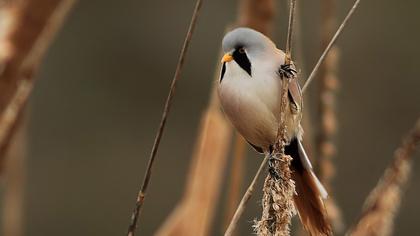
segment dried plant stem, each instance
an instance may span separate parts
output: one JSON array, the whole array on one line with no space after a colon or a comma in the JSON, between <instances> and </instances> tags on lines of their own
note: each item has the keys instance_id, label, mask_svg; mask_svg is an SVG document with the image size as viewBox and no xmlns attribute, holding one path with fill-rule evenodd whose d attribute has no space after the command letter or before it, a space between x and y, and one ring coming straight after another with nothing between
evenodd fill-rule
<instances>
[{"instance_id":1,"label":"dried plant stem","mask_svg":"<svg viewBox=\"0 0 420 236\"><path fill-rule=\"evenodd\" d=\"M305 82L304 86L302 88L302 93L304 93L310 83L314 78L320 66L325 59L326 56L340 35L342 31L358 6L360 1L361 0L356 0L352 7L346 16L327 46L321 55L311 73L308 78Z\"/></svg>"},{"instance_id":2,"label":"dried plant stem","mask_svg":"<svg viewBox=\"0 0 420 236\"><path fill-rule=\"evenodd\" d=\"M339 49L335 44L327 54L325 58L325 63L323 63L320 72L320 88L319 93L320 113L320 134L318 142L318 148L319 154L315 165L318 169L317 174L320 180L328 192L330 197L324 201L328 214L328 219L332 224L336 232L341 232L344 227L340 210L333 197L332 181L335 175L335 169L333 161L336 155L335 138L337 134L336 103L336 95L338 87L338 79ZM336 4L337 0L327 0L321 2L322 16L322 48L327 47L336 26Z\"/></svg>"},{"instance_id":3,"label":"dried plant stem","mask_svg":"<svg viewBox=\"0 0 420 236\"><path fill-rule=\"evenodd\" d=\"M291 180L291 173L290 166L292 158L287 155L281 155L276 162L277 170L279 174L278 179L275 178L270 174L266 177L263 188L263 197L262 201L263 209L261 220L254 222L254 231L260 236L265 236L269 235L282 236L290 235L290 225L292 216L295 214L295 210L293 202L293 197L295 193L295 188L293 180Z\"/></svg>"},{"instance_id":4,"label":"dried plant stem","mask_svg":"<svg viewBox=\"0 0 420 236\"><path fill-rule=\"evenodd\" d=\"M1 116L0 121L0 172L2 165L4 155L16 128L17 124L32 88L33 76L38 67L45 52L54 35L62 23L65 17L71 8L74 2L73 0L52 1L48 0L34 0L30 1L19 1L13 2L5 9L9 23L6 28L2 38L0 40L0 112Z\"/></svg>"},{"instance_id":5,"label":"dried plant stem","mask_svg":"<svg viewBox=\"0 0 420 236\"><path fill-rule=\"evenodd\" d=\"M180 78L181 73L183 68L186 56L190 43L197 21L202 4L202 0L197 0L187 33L182 48L178 61L175 73L171 84L169 93L165 103L164 109L162 115L161 121L159 125L149 159L141 188L136 199L136 204L132 214L131 221L128 228L128 235L133 236L137 227L137 222L140 215L151 177L152 171L153 166L160 143L165 127L167 119L172 103L175 93L177 83Z\"/></svg>"},{"instance_id":6,"label":"dried plant stem","mask_svg":"<svg viewBox=\"0 0 420 236\"><path fill-rule=\"evenodd\" d=\"M254 223L254 230L259 236L272 235L277 235L281 236L286 235L290 235L290 229L291 219L295 212L293 198L295 191L294 181L291 178L291 173L290 166L292 158L289 156L284 154L284 150L287 140L287 136L285 123L286 117L285 110L287 109L288 89L289 79L285 77L282 79L281 98L280 121L278 133L278 140L275 146L274 153L275 157L272 161L274 167L273 171L280 176L275 176L270 172L267 176L263 188L263 198L262 202L263 210L262 215L260 220Z\"/></svg>"},{"instance_id":7,"label":"dried plant stem","mask_svg":"<svg viewBox=\"0 0 420 236\"><path fill-rule=\"evenodd\" d=\"M263 198L262 202L263 208L261 219L254 223L254 229L257 234L261 236L270 235L290 235L290 229L291 219L295 212L293 197L295 193L295 187L294 182L291 178L292 173L290 167L292 158L285 154L285 146L287 142L286 114L286 110L288 106L288 91L290 80L296 79L296 77L288 78L281 73L282 83L280 93L281 97L278 132L277 133L277 141L274 148L274 158L272 162L274 169L267 175L263 188ZM286 57L285 64L291 64L291 48L293 33L293 28L296 0L290 0L289 23L286 46Z\"/></svg>"},{"instance_id":8,"label":"dried plant stem","mask_svg":"<svg viewBox=\"0 0 420 236\"><path fill-rule=\"evenodd\" d=\"M7 148L11 142L14 132L17 128L24 107L32 90L33 84L32 80L22 80L19 84L17 90L12 99L0 118L0 155L3 156L6 152ZM2 168L4 166L0 166Z\"/></svg>"},{"instance_id":9,"label":"dried plant stem","mask_svg":"<svg viewBox=\"0 0 420 236\"><path fill-rule=\"evenodd\" d=\"M0 40L0 174L4 172L6 190L4 200L3 235L8 236L16 236L23 235L23 214L24 162L25 142L23 135L25 128L22 124L24 108L33 87L34 80L33 76L42 60L44 54L53 37L71 8L74 2L73 0L52 1L46 0L34 0L30 1L15 1L8 3L6 7L2 8L1 23L8 21L7 25L2 25ZM5 160L7 152L8 160ZM2 167L5 163L6 168Z\"/></svg>"},{"instance_id":10,"label":"dried plant stem","mask_svg":"<svg viewBox=\"0 0 420 236\"><path fill-rule=\"evenodd\" d=\"M1 9L1 20L9 22L1 27L0 46L0 175L5 171L5 183L6 189L4 197L3 222L3 235L8 236L16 236L23 235L23 213L24 163L25 141L23 136L25 128L22 124L24 109L33 87L34 80L33 76L42 60L44 54L53 37L71 8L74 2L73 0L52 1L46 0L34 0L30 1L14 1L9 3Z\"/></svg>"},{"instance_id":11,"label":"dried plant stem","mask_svg":"<svg viewBox=\"0 0 420 236\"><path fill-rule=\"evenodd\" d=\"M387 168L387 169L379 182L369 195L365 202L362 214L356 225L346 234L353 236L383 236L392 235L394 217L398 210L401 200L402 191L406 184L411 170L411 159L418 146L420 145L420 117L414 127L405 139L402 144L395 152L394 160L391 166Z\"/></svg>"},{"instance_id":12,"label":"dried plant stem","mask_svg":"<svg viewBox=\"0 0 420 236\"><path fill-rule=\"evenodd\" d=\"M331 50L327 55L324 63L320 72L320 92L319 96L320 100L321 132L319 140L319 159L317 159L318 175L321 181L330 193L331 187L331 181L333 177L334 167L331 159L336 155L336 149L334 144L334 140L337 130L336 124L335 103L335 98L338 82L337 75L338 59L338 49L336 45ZM325 47L331 34L331 28L335 25L334 8L334 4L336 0L327 0L322 2L323 13L322 22L323 27L322 46Z\"/></svg>"},{"instance_id":13,"label":"dried plant stem","mask_svg":"<svg viewBox=\"0 0 420 236\"><path fill-rule=\"evenodd\" d=\"M289 60L291 56L292 44L293 36L294 22L296 7L296 0L290 0L289 12L289 16L288 27L286 44L285 51L286 54L289 58Z\"/></svg>"},{"instance_id":14,"label":"dried plant stem","mask_svg":"<svg viewBox=\"0 0 420 236\"><path fill-rule=\"evenodd\" d=\"M0 235L9 236L20 236L24 235L24 205L25 177L26 131L26 119L22 119L19 123L18 127L8 150L6 162L5 166L4 181L3 211L3 220L2 229L3 233Z\"/></svg>"},{"instance_id":15,"label":"dried plant stem","mask_svg":"<svg viewBox=\"0 0 420 236\"><path fill-rule=\"evenodd\" d=\"M243 196L241 201L238 206L232 219L224 235L227 236L231 236L233 233L238 223L240 217L243 213L245 209L246 205L251 197L255 187L255 185L257 181L269 158L269 155L266 155L261 164L247 190Z\"/></svg>"},{"instance_id":16,"label":"dried plant stem","mask_svg":"<svg viewBox=\"0 0 420 236\"><path fill-rule=\"evenodd\" d=\"M288 78L280 74L282 82L280 93L281 97L280 112L279 116L280 118L278 127L277 138L277 142L275 146L275 151L283 155L284 153L284 149L287 139L286 118L286 114L285 112L287 108L288 95L288 91L290 80L295 79L297 77ZM285 60L285 64L291 64L291 51L293 34L295 9L296 7L296 0L290 0L289 20L288 25L287 37L285 50L286 56Z\"/></svg>"}]
</instances>

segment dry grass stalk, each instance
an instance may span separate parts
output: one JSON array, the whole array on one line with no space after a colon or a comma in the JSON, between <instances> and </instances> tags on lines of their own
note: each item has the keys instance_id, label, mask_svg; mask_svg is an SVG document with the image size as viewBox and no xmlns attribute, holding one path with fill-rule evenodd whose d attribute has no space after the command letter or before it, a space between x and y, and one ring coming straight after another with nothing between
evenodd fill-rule
<instances>
[{"instance_id":1,"label":"dry grass stalk","mask_svg":"<svg viewBox=\"0 0 420 236\"><path fill-rule=\"evenodd\" d=\"M230 146L231 130L230 126L226 121L218 108L211 105L205 114L204 114L197 145L197 149L193 159L191 169L190 169L184 196L179 204L156 234L160 236L173 235L189 235L193 236L198 235L208 235L218 198L229 146Z\"/></svg>"},{"instance_id":2,"label":"dry grass stalk","mask_svg":"<svg viewBox=\"0 0 420 236\"><path fill-rule=\"evenodd\" d=\"M335 43L338 38L341 34L342 31L346 25L348 21L352 16L354 12L357 8L360 2L360 0L356 0L344 19L328 44L321 55L312 71L308 78L305 82L304 86L302 88L302 93L304 93L310 83L314 78L319 69L320 66L325 59L327 54Z\"/></svg>"},{"instance_id":3,"label":"dry grass stalk","mask_svg":"<svg viewBox=\"0 0 420 236\"><path fill-rule=\"evenodd\" d=\"M292 158L284 153L284 149L287 142L286 119L286 113L288 97L288 90L290 79L297 79L295 76L288 78L282 75L282 79L280 113L280 117L277 140L274 150L275 160L273 161L274 171L279 176L269 173L265 180L263 188L263 198L262 202L263 208L262 216L260 220L255 222L254 227L255 232L259 235L275 235L277 236L290 235L290 229L291 219L295 213L295 209L293 199L295 192L295 187L290 167ZM293 28L296 0L290 0L289 23L286 46L286 64L291 63L291 49L293 34Z\"/></svg>"},{"instance_id":4,"label":"dry grass stalk","mask_svg":"<svg viewBox=\"0 0 420 236\"><path fill-rule=\"evenodd\" d=\"M274 153L276 160L273 160L274 172L279 174L279 176L274 176L270 173L266 177L263 188L263 198L262 203L263 209L261 219L254 222L254 229L257 234L261 236L270 235L282 236L285 235L290 235L290 231L291 217L296 213L293 201L293 199L295 192L295 187L294 182L291 178L291 173L290 166L292 158L289 156L284 154L284 148L286 144L285 109L287 108L288 90L288 79L283 77L282 90L280 122L278 136L278 140Z\"/></svg>"},{"instance_id":5,"label":"dry grass stalk","mask_svg":"<svg viewBox=\"0 0 420 236\"><path fill-rule=\"evenodd\" d=\"M404 140L401 146L396 150L393 163L387 169L379 182L369 195L365 202L363 211L361 217L347 235L356 236L383 236L392 235L394 218L398 210L401 201L403 188L406 186L407 180L411 171L411 158L419 145L420 145L420 119L418 119L415 126Z\"/></svg>"},{"instance_id":6,"label":"dry grass stalk","mask_svg":"<svg viewBox=\"0 0 420 236\"><path fill-rule=\"evenodd\" d=\"M286 59L285 63L288 64L290 63L291 57L292 47L294 32L295 11L296 9L296 0L290 0L289 13L288 27L286 43L285 51L286 55Z\"/></svg>"},{"instance_id":7,"label":"dry grass stalk","mask_svg":"<svg viewBox=\"0 0 420 236\"><path fill-rule=\"evenodd\" d=\"M5 169L5 188L3 216L3 235L8 236L16 236L23 235L23 218L24 158L24 127L20 124L23 118L24 108L33 86L33 76L37 69L47 48L74 2L70 0L57 1L45 0L34 0L30 1L16 1L8 3L1 9L0 44L0 157L0 173ZM9 158L6 163L6 153Z\"/></svg>"},{"instance_id":8,"label":"dry grass stalk","mask_svg":"<svg viewBox=\"0 0 420 236\"><path fill-rule=\"evenodd\" d=\"M278 172L280 175L278 180L270 174L266 177L263 188L263 198L262 200L263 210L261 219L254 222L254 230L258 235L263 236L269 235L280 236L290 235L290 227L291 219L295 214L295 210L293 202L293 197L295 193L295 189L294 182L291 178L291 174L290 166L292 158L287 155L281 155L276 164Z\"/></svg>"},{"instance_id":9,"label":"dry grass stalk","mask_svg":"<svg viewBox=\"0 0 420 236\"><path fill-rule=\"evenodd\" d=\"M281 108L280 121L278 133L278 141L275 146L275 157L277 160L273 160L274 172L279 174L279 176L274 176L270 173L266 177L263 188L263 196L262 203L263 209L261 219L254 222L254 231L261 236L271 235L280 236L290 235L290 229L291 219L296 212L293 201L293 198L295 194L295 187L290 167L292 158L289 156L284 154L284 149L286 142L285 111L287 107L288 89L289 80L286 78L282 78L283 80L281 91Z\"/></svg>"},{"instance_id":10,"label":"dry grass stalk","mask_svg":"<svg viewBox=\"0 0 420 236\"><path fill-rule=\"evenodd\" d=\"M73 0L33 0L29 1L20 1L12 2L2 10L2 16L7 18L8 23L3 30L0 40L0 112L1 116L0 121L0 171L1 171L4 155L15 130L16 124L20 117L25 104L32 87L33 80L33 76L39 65L43 56L55 33L62 23L74 2Z\"/></svg>"},{"instance_id":11,"label":"dry grass stalk","mask_svg":"<svg viewBox=\"0 0 420 236\"><path fill-rule=\"evenodd\" d=\"M8 23L3 30L0 42L0 63L2 68L0 76L0 95L0 111L3 111L16 91L16 81L27 78L32 75L37 65L41 62L41 58L44 54L55 33L62 23L64 19L74 2L73 0L33 0L29 1L13 1L2 10L7 19Z\"/></svg>"},{"instance_id":12,"label":"dry grass stalk","mask_svg":"<svg viewBox=\"0 0 420 236\"><path fill-rule=\"evenodd\" d=\"M339 50L337 46L333 46L329 53L327 55L320 74L320 101L321 131L319 141L319 158L317 161L318 177L330 193L331 187L331 183L335 171L332 160L336 154L336 149L334 141L337 131L335 108L335 97L338 84L337 73L339 54L338 56ZM335 0L330 0L323 2L324 13L323 20L323 28L324 28L322 44L325 47L330 37L331 28L334 24L334 18L331 7Z\"/></svg>"},{"instance_id":13,"label":"dry grass stalk","mask_svg":"<svg viewBox=\"0 0 420 236\"><path fill-rule=\"evenodd\" d=\"M3 219L2 229L3 233L0 235L9 236L20 236L24 235L24 201L25 177L25 164L26 142L25 122L23 121L19 122L19 126L8 150L7 157L5 165L4 182L3 211Z\"/></svg>"},{"instance_id":14,"label":"dry grass stalk","mask_svg":"<svg viewBox=\"0 0 420 236\"><path fill-rule=\"evenodd\" d=\"M335 175L335 169L333 161L336 155L336 151L335 140L337 133L336 104L336 95L338 88L338 80L339 48L334 44L326 56L325 61L320 71L320 92L319 96L320 108L320 130L321 130L318 142L318 148L319 156L315 163L318 170L318 176L320 180L329 193L329 198L324 202L328 213L328 218L336 232L341 232L344 226L340 210L333 197L332 181ZM333 34L336 27L336 0L328 0L322 2L321 6L322 12L322 47L324 48L328 46L329 41Z\"/></svg>"},{"instance_id":15,"label":"dry grass stalk","mask_svg":"<svg viewBox=\"0 0 420 236\"><path fill-rule=\"evenodd\" d=\"M187 52L189 48L190 43L197 21L202 4L202 0L197 0L192 16L189 26L188 31L183 44L174 75L171 83L170 90L167 97L161 119L158 130L157 130L153 146L150 154L145 173L142 185L136 199L136 203L132 214L130 223L128 229L127 235L133 236L137 227L137 223L140 215L147 191L150 182L153 166L163 133L165 129L167 119L172 103L175 93L177 83L180 78Z\"/></svg>"},{"instance_id":16,"label":"dry grass stalk","mask_svg":"<svg viewBox=\"0 0 420 236\"><path fill-rule=\"evenodd\" d=\"M33 85L32 81L28 80L22 80L18 82L19 84L17 90L12 99L0 118L0 154L3 158L7 152L7 148L12 141L15 131L18 127L19 121L20 120L27 100L32 90ZM3 162L0 162L0 170L3 170Z\"/></svg>"}]
</instances>

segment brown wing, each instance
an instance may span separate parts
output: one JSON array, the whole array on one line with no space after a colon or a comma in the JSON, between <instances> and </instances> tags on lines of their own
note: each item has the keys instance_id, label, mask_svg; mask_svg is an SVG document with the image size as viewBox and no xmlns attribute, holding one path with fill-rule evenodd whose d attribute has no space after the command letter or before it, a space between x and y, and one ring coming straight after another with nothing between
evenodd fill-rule
<instances>
[{"instance_id":1,"label":"brown wing","mask_svg":"<svg viewBox=\"0 0 420 236\"><path fill-rule=\"evenodd\" d=\"M280 66L279 72L281 77L282 73L284 75L291 79L289 86L288 96L292 104L291 108L292 108L294 113L296 114L301 112L303 107L303 102L301 89L299 84L297 80L296 72L296 68L293 62L290 63L292 64L286 64Z\"/></svg>"},{"instance_id":2,"label":"brown wing","mask_svg":"<svg viewBox=\"0 0 420 236\"><path fill-rule=\"evenodd\" d=\"M292 79L289 84L289 97L291 100L296 106L299 112L300 111L301 111L303 107L303 102L301 89L296 77Z\"/></svg>"}]
</instances>

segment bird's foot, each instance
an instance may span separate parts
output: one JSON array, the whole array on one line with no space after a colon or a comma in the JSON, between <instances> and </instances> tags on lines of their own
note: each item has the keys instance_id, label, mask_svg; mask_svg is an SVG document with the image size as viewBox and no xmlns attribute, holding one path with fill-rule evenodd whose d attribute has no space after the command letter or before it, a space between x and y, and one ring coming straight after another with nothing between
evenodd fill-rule
<instances>
[{"instance_id":1,"label":"bird's foot","mask_svg":"<svg viewBox=\"0 0 420 236\"><path fill-rule=\"evenodd\" d=\"M276 165L276 161L279 161L279 159L273 155L271 153L268 161L268 168L269 166L268 170L271 176L277 180L280 179L280 175L277 170Z\"/></svg>"},{"instance_id":2,"label":"bird's foot","mask_svg":"<svg viewBox=\"0 0 420 236\"><path fill-rule=\"evenodd\" d=\"M295 77L297 72L292 64L284 64L280 66L280 68L279 72L281 76L281 78L285 78L284 77L291 79L289 78Z\"/></svg>"}]
</instances>

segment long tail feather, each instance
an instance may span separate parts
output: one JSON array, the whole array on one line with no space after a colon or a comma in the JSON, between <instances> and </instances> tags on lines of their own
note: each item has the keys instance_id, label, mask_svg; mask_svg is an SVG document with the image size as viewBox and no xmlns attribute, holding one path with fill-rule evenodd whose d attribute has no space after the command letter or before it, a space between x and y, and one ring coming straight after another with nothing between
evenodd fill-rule
<instances>
[{"instance_id":1,"label":"long tail feather","mask_svg":"<svg viewBox=\"0 0 420 236\"><path fill-rule=\"evenodd\" d=\"M294 139L286 149L286 154L291 155L293 159L292 164L292 177L295 182L296 190L297 195L294 196L294 202L298 212L301 221L305 229L313 236L328 236L332 235L331 227L327 219L327 213L323 201L326 196L326 191L313 172L309 161L306 156L301 156L305 154L303 147L297 139Z\"/></svg>"}]
</instances>

